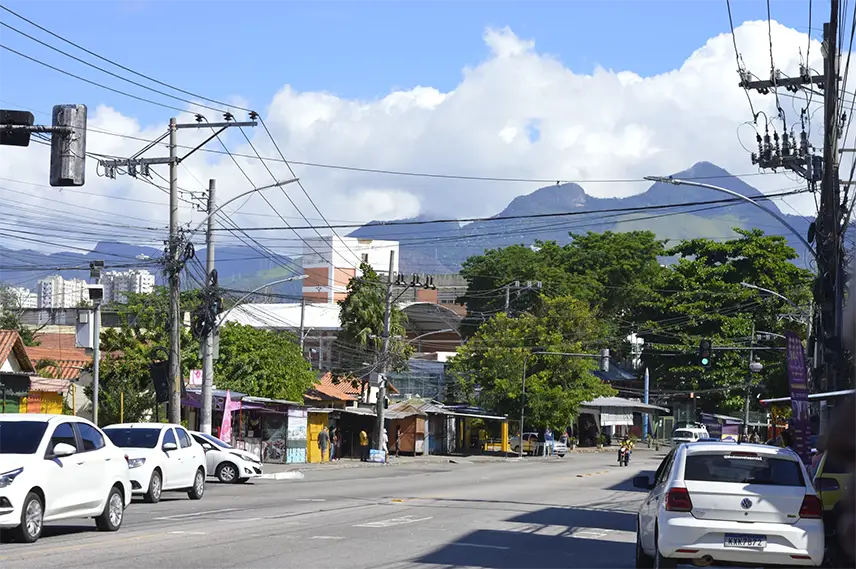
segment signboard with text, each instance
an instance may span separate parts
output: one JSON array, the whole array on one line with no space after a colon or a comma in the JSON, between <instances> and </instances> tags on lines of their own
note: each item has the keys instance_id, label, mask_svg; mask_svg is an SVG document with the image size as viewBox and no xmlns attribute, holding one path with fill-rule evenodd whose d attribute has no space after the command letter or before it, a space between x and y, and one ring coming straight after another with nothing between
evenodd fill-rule
<instances>
[{"instance_id":1,"label":"signboard with text","mask_svg":"<svg viewBox=\"0 0 856 569\"><path fill-rule=\"evenodd\" d=\"M808 397L807 372L803 345L796 333L788 331L785 335L787 340L787 358L789 385L792 408L792 417L790 430L792 430L793 441L792 448L802 459L805 464L810 464L810 411Z\"/></svg>"}]
</instances>

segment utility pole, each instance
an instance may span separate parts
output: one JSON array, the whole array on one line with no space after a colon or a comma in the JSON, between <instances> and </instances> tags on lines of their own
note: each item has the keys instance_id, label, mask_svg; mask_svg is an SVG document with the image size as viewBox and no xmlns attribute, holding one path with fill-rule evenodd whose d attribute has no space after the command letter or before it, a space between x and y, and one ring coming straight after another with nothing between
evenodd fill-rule
<instances>
[{"instance_id":1,"label":"utility pole","mask_svg":"<svg viewBox=\"0 0 856 569\"><path fill-rule=\"evenodd\" d=\"M254 120L243 122L235 122L232 113L224 113L225 122L215 123L207 122L204 116L198 114L196 123L178 123L174 117L170 119L167 133L150 143L131 158L124 159L98 160L106 177L115 178L117 173L126 173L133 177L141 176L150 177L150 166L168 164L169 168L169 240L166 247L166 258L164 263L168 277L169 289L169 323L168 328L170 337L169 356L169 382L172 391L170 398L169 419L171 423L181 423L181 397L182 387L180 343L181 321L180 296L180 273L191 254L184 246L184 237L179 230L178 215L178 166L189 157L228 128L233 127L257 127L257 114L252 112L249 117ZM182 157L178 157L177 131L181 129L203 129L210 128L215 132L202 143L196 146ZM140 158L140 156L158 144L168 136L169 158ZM251 191L257 191L262 188L256 188Z\"/></svg>"},{"instance_id":2,"label":"utility pole","mask_svg":"<svg viewBox=\"0 0 856 569\"><path fill-rule=\"evenodd\" d=\"M520 281L515 281L512 283L507 284L503 287L505 290L505 311L506 315L510 315L510 293L512 289L516 292L531 290L540 290L543 286L541 281L533 283L532 281L527 281L525 285L521 285Z\"/></svg>"},{"instance_id":3,"label":"utility pole","mask_svg":"<svg viewBox=\"0 0 856 569\"><path fill-rule=\"evenodd\" d=\"M649 404L649 387L650 381L649 370L646 366L644 374L644 397L643 401L646 405ZM649 418L648 413L644 413L642 419L643 417L643 440L648 441L649 422Z\"/></svg>"},{"instance_id":4,"label":"utility pole","mask_svg":"<svg viewBox=\"0 0 856 569\"><path fill-rule=\"evenodd\" d=\"M212 421L214 358L213 342L216 327L212 327L202 340L203 356L203 371L201 419L201 432L211 435ZM216 183L215 179L209 179L209 185L207 207L206 258L206 286L212 286L212 276L215 270L214 216L213 214L216 208Z\"/></svg>"},{"instance_id":5,"label":"utility pole","mask_svg":"<svg viewBox=\"0 0 856 569\"><path fill-rule=\"evenodd\" d=\"M749 407L751 394L752 378L752 366L754 358L755 325L753 321L748 356L746 390L744 399L743 414L743 433L741 434L748 436L749 412Z\"/></svg>"},{"instance_id":6,"label":"utility pole","mask_svg":"<svg viewBox=\"0 0 856 569\"><path fill-rule=\"evenodd\" d=\"M102 297L94 300L93 331L93 379L92 412L93 422L96 426L99 425L98 420L100 377L100 335L101 313L101 305L103 301L103 288L102 291ZM92 261L90 264L90 276L95 280L95 284L97 288L101 283L101 270L104 265L104 261ZM90 291L90 297L94 296Z\"/></svg>"},{"instance_id":7,"label":"utility pole","mask_svg":"<svg viewBox=\"0 0 856 569\"><path fill-rule=\"evenodd\" d=\"M386 374L388 369L391 327L391 312L393 285L393 277L395 257L395 251L391 249L390 254L385 296L384 327L382 339L382 353L381 368L382 372L379 379L377 402L376 447L378 451L383 449L384 409L386 394Z\"/></svg>"},{"instance_id":8,"label":"utility pole","mask_svg":"<svg viewBox=\"0 0 856 569\"><path fill-rule=\"evenodd\" d=\"M299 335L299 345L302 358L304 353L305 337L305 314L306 302L304 297L301 297L301 310L300 314Z\"/></svg>"},{"instance_id":9,"label":"utility pole","mask_svg":"<svg viewBox=\"0 0 856 569\"><path fill-rule=\"evenodd\" d=\"M506 315L508 315L510 308L510 286L512 285L506 285L505 288L505 311Z\"/></svg>"}]
</instances>

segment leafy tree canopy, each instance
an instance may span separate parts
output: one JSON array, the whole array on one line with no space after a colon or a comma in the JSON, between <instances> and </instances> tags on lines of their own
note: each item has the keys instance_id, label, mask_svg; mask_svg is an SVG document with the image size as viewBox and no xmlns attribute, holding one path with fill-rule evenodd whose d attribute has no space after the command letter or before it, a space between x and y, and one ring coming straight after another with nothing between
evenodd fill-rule
<instances>
[{"instance_id":1,"label":"leafy tree canopy","mask_svg":"<svg viewBox=\"0 0 856 569\"><path fill-rule=\"evenodd\" d=\"M23 311L20 300L10 286L0 283L0 330L13 330L17 331L25 346L36 346L40 343L35 337L37 330L23 324L21 318Z\"/></svg>"}]
</instances>

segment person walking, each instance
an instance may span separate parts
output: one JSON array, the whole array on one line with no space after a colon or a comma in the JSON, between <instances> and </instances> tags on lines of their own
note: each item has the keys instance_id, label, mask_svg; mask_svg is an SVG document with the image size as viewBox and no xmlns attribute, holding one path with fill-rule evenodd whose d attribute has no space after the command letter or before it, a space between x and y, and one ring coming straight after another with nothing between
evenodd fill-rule
<instances>
[{"instance_id":1,"label":"person walking","mask_svg":"<svg viewBox=\"0 0 856 569\"><path fill-rule=\"evenodd\" d=\"M386 463L388 459L388 436L387 431L384 427L382 437L382 449L384 453L384 463Z\"/></svg>"},{"instance_id":2,"label":"person walking","mask_svg":"<svg viewBox=\"0 0 856 569\"><path fill-rule=\"evenodd\" d=\"M363 462L367 462L369 457L369 444L368 435L364 429L359 432L360 454L360 460Z\"/></svg>"},{"instance_id":3,"label":"person walking","mask_svg":"<svg viewBox=\"0 0 856 569\"><path fill-rule=\"evenodd\" d=\"M339 441L340 436L339 429L334 427L331 431L330 461L338 460L340 458Z\"/></svg>"},{"instance_id":4,"label":"person walking","mask_svg":"<svg viewBox=\"0 0 856 569\"><path fill-rule=\"evenodd\" d=\"M321 452L321 463L325 462L325 458L327 458L328 447L330 442L328 430L326 426L324 426L318 436L318 441L317 439L318 446Z\"/></svg>"}]
</instances>

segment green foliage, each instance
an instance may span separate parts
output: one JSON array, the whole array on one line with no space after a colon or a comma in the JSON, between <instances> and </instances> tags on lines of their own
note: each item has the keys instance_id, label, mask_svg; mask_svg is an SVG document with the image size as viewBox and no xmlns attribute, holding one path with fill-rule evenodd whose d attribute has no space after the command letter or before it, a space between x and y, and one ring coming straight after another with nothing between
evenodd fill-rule
<instances>
[{"instance_id":1,"label":"green foliage","mask_svg":"<svg viewBox=\"0 0 856 569\"><path fill-rule=\"evenodd\" d=\"M458 392L467 400L475 402L489 409L514 417L520 414L524 366L526 362L526 383L525 412L527 424L533 427L564 428L576 413L580 403L615 392L591 373L596 366L596 358L578 358L544 354L527 356L533 346L542 347L544 351L574 353L597 353L594 347L603 336L606 327L593 315L586 303L569 297L541 298L536 314L526 313L515 319L501 313L484 323L465 345L460 347L450 366L450 375L456 378Z\"/></svg>"},{"instance_id":2,"label":"green foliage","mask_svg":"<svg viewBox=\"0 0 856 569\"><path fill-rule=\"evenodd\" d=\"M702 394L698 409L708 411L737 412L742 404L748 366L747 351L714 350L711 368L703 370L698 361L697 352L701 338L712 339L714 347L748 347L753 324L756 330L780 334L789 329L803 334L804 324L780 318L781 314L792 313L796 310L781 298L740 285L744 282L779 292L798 305L807 306L810 298L812 274L792 263L797 254L782 237L764 235L762 231L736 229L739 239L721 242L705 239L686 240L666 253L679 256L678 262L662 274L656 291L634 311L632 318L643 330L640 334L646 341L643 358L661 390L698 391L708 389L729 388ZM786 369L782 351L757 351L764 368L757 380L763 386L755 391L778 395L787 393ZM783 346L779 340L760 344Z\"/></svg>"},{"instance_id":3,"label":"green foliage","mask_svg":"<svg viewBox=\"0 0 856 569\"><path fill-rule=\"evenodd\" d=\"M231 323L220 328L220 357L215 363L215 380L217 387L262 397L302 402L304 394L315 382L315 374L310 365L303 357L300 351L297 337L292 334L275 332Z\"/></svg>"},{"instance_id":4,"label":"green foliage","mask_svg":"<svg viewBox=\"0 0 856 569\"><path fill-rule=\"evenodd\" d=\"M27 326L22 323L21 318L23 310L18 299L9 286L4 284L0 283L0 330L13 330L17 331L25 346L38 346L39 344L35 337L36 330Z\"/></svg>"},{"instance_id":5,"label":"green foliage","mask_svg":"<svg viewBox=\"0 0 856 569\"><path fill-rule=\"evenodd\" d=\"M45 358L34 362L34 367L39 377L46 378L56 378L60 377L61 369L59 363L53 359Z\"/></svg>"},{"instance_id":6,"label":"green foliage","mask_svg":"<svg viewBox=\"0 0 856 569\"><path fill-rule=\"evenodd\" d=\"M347 288L347 297L339 302L341 330L337 338L337 350L343 354L339 372L344 373L365 368L363 362L370 362L381 353L383 342L386 284L368 263L362 263L360 267L361 276L350 279ZM394 302L390 314L390 337L388 368L393 371L405 371L412 348L403 338L406 332L404 324L407 318Z\"/></svg>"}]
</instances>

